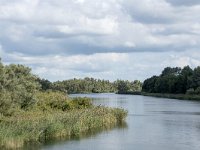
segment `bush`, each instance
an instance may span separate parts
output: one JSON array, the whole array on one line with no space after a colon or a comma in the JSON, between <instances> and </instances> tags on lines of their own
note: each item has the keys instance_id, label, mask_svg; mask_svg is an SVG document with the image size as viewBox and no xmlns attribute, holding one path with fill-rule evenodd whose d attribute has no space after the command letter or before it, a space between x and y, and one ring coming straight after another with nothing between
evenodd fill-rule
<instances>
[{"instance_id":1,"label":"bush","mask_svg":"<svg viewBox=\"0 0 200 150\"><path fill-rule=\"evenodd\" d=\"M80 97L76 97L78 98L74 98L71 102L72 106L75 108L81 109L82 108L88 108L92 106L92 104L91 99L90 99L86 97L82 98Z\"/></svg>"},{"instance_id":2,"label":"bush","mask_svg":"<svg viewBox=\"0 0 200 150\"><path fill-rule=\"evenodd\" d=\"M46 110L51 111L49 110L55 109L64 111L68 110L77 109L88 108L92 106L91 100L88 98L80 98L80 97L72 99L66 96L68 95L64 94L66 93L49 91L47 92L38 92L36 98L37 96L37 102L35 106L35 107L40 109L44 111Z\"/></svg>"},{"instance_id":3,"label":"bush","mask_svg":"<svg viewBox=\"0 0 200 150\"><path fill-rule=\"evenodd\" d=\"M69 98L64 93L58 92L49 91L47 92L38 92L36 93L36 97L37 101L35 107L36 107L44 111L47 110L55 109L66 110L68 108Z\"/></svg>"},{"instance_id":4,"label":"bush","mask_svg":"<svg viewBox=\"0 0 200 150\"><path fill-rule=\"evenodd\" d=\"M200 94L200 87L199 87L195 90L195 94Z\"/></svg>"},{"instance_id":5,"label":"bush","mask_svg":"<svg viewBox=\"0 0 200 150\"><path fill-rule=\"evenodd\" d=\"M1 91L0 94L0 113L4 115L10 115L10 110L12 106L11 95L10 93L5 91Z\"/></svg>"},{"instance_id":6,"label":"bush","mask_svg":"<svg viewBox=\"0 0 200 150\"><path fill-rule=\"evenodd\" d=\"M186 94L193 95L191 94L195 94L195 92L193 88L191 88L187 90Z\"/></svg>"}]
</instances>

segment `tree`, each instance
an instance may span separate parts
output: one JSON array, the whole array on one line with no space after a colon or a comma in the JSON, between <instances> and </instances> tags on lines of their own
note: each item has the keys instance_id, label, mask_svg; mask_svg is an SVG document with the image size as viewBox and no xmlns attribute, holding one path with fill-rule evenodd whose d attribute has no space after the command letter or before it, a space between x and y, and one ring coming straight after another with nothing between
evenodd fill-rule
<instances>
[{"instance_id":1,"label":"tree","mask_svg":"<svg viewBox=\"0 0 200 150\"><path fill-rule=\"evenodd\" d=\"M130 84L127 82L129 81L119 80L117 82L117 89L118 93L125 93L129 91L130 89Z\"/></svg>"},{"instance_id":2,"label":"tree","mask_svg":"<svg viewBox=\"0 0 200 150\"><path fill-rule=\"evenodd\" d=\"M4 71L4 67L1 61L1 57L0 60L0 93L3 88L3 86L5 78Z\"/></svg>"},{"instance_id":3,"label":"tree","mask_svg":"<svg viewBox=\"0 0 200 150\"><path fill-rule=\"evenodd\" d=\"M3 66L2 62L0 65L0 72L1 76L0 81L0 91L1 94L0 99L0 104L2 107L0 108L11 109L14 107L19 107L23 109L27 109L35 103L35 99L34 96L37 91L40 87L37 81L36 82L37 77L31 73L31 69L22 65L16 65L12 64L7 66Z\"/></svg>"},{"instance_id":4,"label":"tree","mask_svg":"<svg viewBox=\"0 0 200 150\"><path fill-rule=\"evenodd\" d=\"M190 87L191 85L191 78L193 74L193 70L188 66L186 66L182 69L177 81L176 88L177 93L186 93L187 89L192 88Z\"/></svg>"},{"instance_id":5,"label":"tree","mask_svg":"<svg viewBox=\"0 0 200 150\"><path fill-rule=\"evenodd\" d=\"M140 92L142 89L142 83L138 80L136 80L130 83L131 89L132 91L136 92L136 91Z\"/></svg>"},{"instance_id":6,"label":"tree","mask_svg":"<svg viewBox=\"0 0 200 150\"><path fill-rule=\"evenodd\" d=\"M171 68L171 67L165 67L160 76L154 76L145 80L143 84L142 91L146 92L155 93L178 93L185 94L186 92L192 94L190 93L195 93L194 90L195 92L197 88L200 87L200 67L198 67L193 70L188 66L186 66L182 69L178 67Z\"/></svg>"},{"instance_id":7,"label":"tree","mask_svg":"<svg viewBox=\"0 0 200 150\"><path fill-rule=\"evenodd\" d=\"M172 74L175 75L179 75L181 71L181 68L180 67L170 68L172 67L168 67L164 68L163 72L162 70L161 76L164 76Z\"/></svg>"},{"instance_id":8,"label":"tree","mask_svg":"<svg viewBox=\"0 0 200 150\"><path fill-rule=\"evenodd\" d=\"M196 68L195 67L194 72L192 78L192 80L191 87L194 88L195 91L199 86L200 88L200 66Z\"/></svg>"},{"instance_id":9,"label":"tree","mask_svg":"<svg viewBox=\"0 0 200 150\"><path fill-rule=\"evenodd\" d=\"M157 92L156 88L155 87L156 83L159 78L158 76L152 76L152 77L145 80L142 87L142 91L145 92L153 93Z\"/></svg>"},{"instance_id":10,"label":"tree","mask_svg":"<svg viewBox=\"0 0 200 150\"><path fill-rule=\"evenodd\" d=\"M49 80L45 79L43 79L37 78L37 80L41 86L41 88L44 92L45 91L52 88L52 84Z\"/></svg>"}]
</instances>

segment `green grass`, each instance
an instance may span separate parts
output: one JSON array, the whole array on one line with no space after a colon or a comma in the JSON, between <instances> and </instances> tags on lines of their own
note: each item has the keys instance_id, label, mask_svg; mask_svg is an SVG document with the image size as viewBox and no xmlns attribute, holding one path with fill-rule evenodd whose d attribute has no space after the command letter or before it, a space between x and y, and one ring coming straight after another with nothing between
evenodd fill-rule
<instances>
[{"instance_id":1,"label":"green grass","mask_svg":"<svg viewBox=\"0 0 200 150\"><path fill-rule=\"evenodd\" d=\"M127 114L126 110L115 108L109 108L100 106L93 106L89 108L79 109L75 109L68 111L55 110L51 111L43 111L35 110L24 112L15 113L15 114L9 117L5 116L0 116L0 149L14 149L19 148L31 143L40 143L44 142L48 139L59 137L74 137L72 136L78 137L85 133L86 133L92 130L104 129L108 129L113 127L118 124L123 122Z\"/></svg>"}]
</instances>

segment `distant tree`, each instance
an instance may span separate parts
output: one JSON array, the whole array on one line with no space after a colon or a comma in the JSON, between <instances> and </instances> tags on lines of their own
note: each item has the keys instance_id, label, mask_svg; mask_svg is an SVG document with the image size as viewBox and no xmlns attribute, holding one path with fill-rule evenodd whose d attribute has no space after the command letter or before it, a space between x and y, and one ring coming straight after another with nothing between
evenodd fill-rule
<instances>
[{"instance_id":1,"label":"distant tree","mask_svg":"<svg viewBox=\"0 0 200 150\"><path fill-rule=\"evenodd\" d=\"M181 71L181 68L180 67L170 68L172 67L168 67L164 68L164 70L162 72L161 76L172 75L172 74L175 75L179 75Z\"/></svg>"},{"instance_id":2,"label":"distant tree","mask_svg":"<svg viewBox=\"0 0 200 150\"><path fill-rule=\"evenodd\" d=\"M59 81L52 83L52 89L55 90L65 91L70 94L75 93L97 93L112 92L116 91L114 84L107 80L103 80L86 77L87 78L81 79L76 79L76 78L68 80L60 81Z\"/></svg>"},{"instance_id":3,"label":"distant tree","mask_svg":"<svg viewBox=\"0 0 200 150\"><path fill-rule=\"evenodd\" d=\"M147 79L143 82L142 91L145 92L153 93L158 92L155 86L156 83L159 78L158 76L152 76L152 77Z\"/></svg>"},{"instance_id":4,"label":"distant tree","mask_svg":"<svg viewBox=\"0 0 200 150\"><path fill-rule=\"evenodd\" d=\"M45 79L43 79L37 78L37 80L41 86L41 89L44 91L48 90L52 88L52 84L49 80Z\"/></svg>"},{"instance_id":5,"label":"distant tree","mask_svg":"<svg viewBox=\"0 0 200 150\"><path fill-rule=\"evenodd\" d=\"M142 89L142 83L138 80L136 80L130 83L131 89L131 91L137 92L136 91L140 92Z\"/></svg>"},{"instance_id":6,"label":"distant tree","mask_svg":"<svg viewBox=\"0 0 200 150\"><path fill-rule=\"evenodd\" d=\"M192 80L191 87L194 88L195 91L199 86L200 88L200 66L196 68L195 67L194 72L192 78Z\"/></svg>"},{"instance_id":7,"label":"distant tree","mask_svg":"<svg viewBox=\"0 0 200 150\"><path fill-rule=\"evenodd\" d=\"M117 82L117 89L118 93L125 93L129 91L130 89L130 84L127 82L129 81L119 80Z\"/></svg>"},{"instance_id":8,"label":"distant tree","mask_svg":"<svg viewBox=\"0 0 200 150\"><path fill-rule=\"evenodd\" d=\"M181 93L183 94L188 93L192 94L191 93L195 94L197 88L200 87L200 67L198 67L193 70L188 66L186 66L182 69L178 67L171 68L171 67L165 67L160 76L154 76L145 80L143 84L142 91L146 92L155 93Z\"/></svg>"},{"instance_id":9,"label":"distant tree","mask_svg":"<svg viewBox=\"0 0 200 150\"><path fill-rule=\"evenodd\" d=\"M191 79L193 74L193 70L188 66L185 66L181 71L181 72L177 80L176 89L176 93L186 93L187 89L189 89L191 86Z\"/></svg>"},{"instance_id":10,"label":"distant tree","mask_svg":"<svg viewBox=\"0 0 200 150\"><path fill-rule=\"evenodd\" d=\"M200 95L200 87L199 87L195 90L195 94L196 94Z\"/></svg>"}]
</instances>

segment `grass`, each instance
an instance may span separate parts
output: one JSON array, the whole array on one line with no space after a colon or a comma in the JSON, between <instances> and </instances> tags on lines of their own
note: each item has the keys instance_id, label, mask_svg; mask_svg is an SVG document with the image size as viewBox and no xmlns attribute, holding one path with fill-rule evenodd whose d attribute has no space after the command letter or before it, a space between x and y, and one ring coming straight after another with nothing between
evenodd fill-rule
<instances>
[{"instance_id":1,"label":"grass","mask_svg":"<svg viewBox=\"0 0 200 150\"><path fill-rule=\"evenodd\" d=\"M49 139L60 137L58 138L67 137L78 137L85 133L89 132L92 130L104 129L108 129L113 127L118 124L123 122L128 113L125 110L117 108L111 108L100 106L91 106L93 107L78 109L74 109L67 111L58 110L44 111L34 109L30 111L23 111L16 113L10 117L1 115L0 118L0 149L15 149L20 148L31 143L42 143Z\"/></svg>"}]
</instances>

